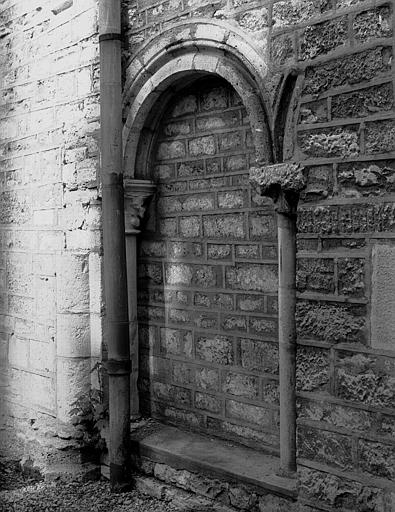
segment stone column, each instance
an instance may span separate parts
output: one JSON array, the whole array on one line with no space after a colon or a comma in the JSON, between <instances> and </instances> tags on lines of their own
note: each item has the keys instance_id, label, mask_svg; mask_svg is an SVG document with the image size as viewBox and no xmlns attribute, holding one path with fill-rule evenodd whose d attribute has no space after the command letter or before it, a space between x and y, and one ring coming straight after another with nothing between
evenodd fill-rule
<instances>
[{"instance_id":1,"label":"stone column","mask_svg":"<svg viewBox=\"0 0 395 512\"><path fill-rule=\"evenodd\" d=\"M257 168L251 168L250 173L250 181L259 188L261 195L271 197L274 201L277 214L278 236L278 255L279 289L278 293L279 309L279 356L280 400L280 471L283 476L292 476L296 471L296 306L296 231L297 205L300 193L305 187L305 179L301 167L297 164L284 163Z\"/></svg>"},{"instance_id":2,"label":"stone column","mask_svg":"<svg viewBox=\"0 0 395 512\"><path fill-rule=\"evenodd\" d=\"M140 224L145 212L147 203L149 199L153 194L155 190L155 186L152 182L145 180L125 180L125 224L126 246L127 279L128 293L129 327L130 351L131 362L130 393L131 401L130 408L131 420L137 420L140 416L139 397L137 385L139 370L139 356L137 302L137 236L140 232Z\"/></svg>"}]
</instances>

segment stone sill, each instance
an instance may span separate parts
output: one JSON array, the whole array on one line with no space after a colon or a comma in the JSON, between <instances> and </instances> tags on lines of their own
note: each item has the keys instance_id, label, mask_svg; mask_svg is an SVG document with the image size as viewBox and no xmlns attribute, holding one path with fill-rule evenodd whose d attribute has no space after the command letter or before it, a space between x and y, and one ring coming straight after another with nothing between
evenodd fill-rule
<instances>
[{"instance_id":1,"label":"stone sill","mask_svg":"<svg viewBox=\"0 0 395 512\"><path fill-rule=\"evenodd\" d=\"M145 435L132 435L132 451L140 456L145 457L155 462L162 463L179 470L184 470L225 481L252 486L258 490L266 492L272 492L278 495L290 498L297 498L297 488L296 479L278 476L279 468L279 459L268 454L222 440L190 432L186 432L174 427L160 425L153 432L148 431Z\"/></svg>"}]
</instances>

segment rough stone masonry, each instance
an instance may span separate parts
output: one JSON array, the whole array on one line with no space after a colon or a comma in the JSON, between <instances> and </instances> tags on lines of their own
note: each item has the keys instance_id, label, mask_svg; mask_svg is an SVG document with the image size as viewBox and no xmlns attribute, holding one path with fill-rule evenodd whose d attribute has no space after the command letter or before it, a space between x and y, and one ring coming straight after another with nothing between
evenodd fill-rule
<instances>
[{"instance_id":1,"label":"rough stone masonry","mask_svg":"<svg viewBox=\"0 0 395 512\"><path fill-rule=\"evenodd\" d=\"M392 0L124 0L123 9L125 176L153 180L158 186L139 239L138 291L140 351L140 394L142 411L166 422L208 433L276 454L278 448L277 265L275 218L271 201L261 198L248 181L249 168L259 160L301 163L308 179L298 210L297 324L298 328L298 460L299 501L307 510L391 512L395 510L395 359L394 322L395 140ZM59 447L75 446L69 413L73 401L97 381L89 369L105 357L101 269L101 226L98 140L100 131L98 70L97 1L77 0L65 2L2 0L0 4L1 123L0 128L0 319L1 448L47 462ZM149 475L182 486L175 470L150 466ZM259 506L240 499L239 510Z\"/></svg>"}]
</instances>

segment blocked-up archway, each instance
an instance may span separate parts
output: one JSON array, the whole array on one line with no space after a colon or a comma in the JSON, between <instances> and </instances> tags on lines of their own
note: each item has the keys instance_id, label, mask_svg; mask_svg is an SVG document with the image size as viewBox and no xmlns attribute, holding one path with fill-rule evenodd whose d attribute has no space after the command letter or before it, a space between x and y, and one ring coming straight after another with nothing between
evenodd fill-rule
<instances>
[{"instance_id":1,"label":"blocked-up archway","mask_svg":"<svg viewBox=\"0 0 395 512\"><path fill-rule=\"evenodd\" d=\"M126 102L128 117L125 130L125 172L134 178L154 181L158 187L138 245L138 313L140 358L139 383L142 411L162 420L213 432L274 450L278 447L277 269L275 217L270 202L259 197L249 185L248 170L257 162L271 161L272 155L269 131L269 115L266 111L258 76L254 76L246 65L230 54L224 54L207 42L199 49L184 43L173 58L156 57L151 62L152 72L144 83L142 72L129 80L131 94Z\"/></svg>"},{"instance_id":2,"label":"blocked-up archway","mask_svg":"<svg viewBox=\"0 0 395 512\"><path fill-rule=\"evenodd\" d=\"M137 178L151 178L157 185L157 192L146 227L140 241L138 311L140 338L140 379L141 403L145 412L164 419L237 436L272 446L277 446L278 415L277 292L276 232L272 206L255 192L248 183L248 170L255 160L250 123L241 99L230 85L222 79L207 76L199 79L179 92L171 99L157 128L147 171L150 175L138 175Z\"/></svg>"}]
</instances>

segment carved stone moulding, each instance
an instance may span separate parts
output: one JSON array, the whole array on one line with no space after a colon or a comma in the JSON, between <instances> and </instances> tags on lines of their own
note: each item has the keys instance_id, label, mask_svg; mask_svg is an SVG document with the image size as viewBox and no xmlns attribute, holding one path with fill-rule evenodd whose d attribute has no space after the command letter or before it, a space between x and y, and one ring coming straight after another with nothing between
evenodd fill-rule
<instances>
[{"instance_id":1,"label":"carved stone moulding","mask_svg":"<svg viewBox=\"0 0 395 512\"><path fill-rule=\"evenodd\" d=\"M148 202L154 193L157 186L152 182L148 180L126 179L124 182L125 216L125 235L136 235L140 233L140 224L144 216Z\"/></svg>"},{"instance_id":2,"label":"carved stone moulding","mask_svg":"<svg viewBox=\"0 0 395 512\"><path fill-rule=\"evenodd\" d=\"M288 214L295 214L300 193L306 186L306 178L304 172L304 167L297 163L286 162L258 167L254 167L250 168L250 181L258 190L261 195L272 198L275 204L275 208L279 213Z\"/></svg>"}]
</instances>

